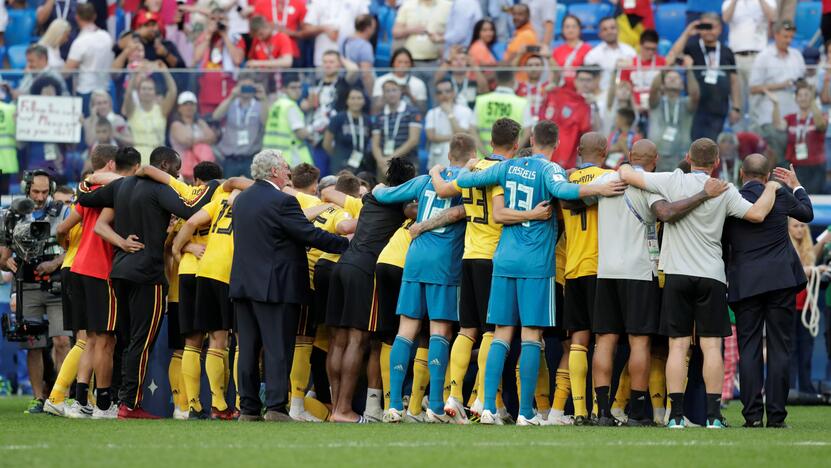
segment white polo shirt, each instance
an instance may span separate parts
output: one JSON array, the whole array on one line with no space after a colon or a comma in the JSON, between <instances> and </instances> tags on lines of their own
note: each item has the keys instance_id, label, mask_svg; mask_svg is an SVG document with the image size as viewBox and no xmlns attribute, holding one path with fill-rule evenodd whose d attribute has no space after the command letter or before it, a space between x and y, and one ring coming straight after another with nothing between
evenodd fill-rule
<instances>
[{"instance_id":1,"label":"white polo shirt","mask_svg":"<svg viewBox=\"0 0 831 468\"><path fill-rule=\"evenodd\" d=\"M586 56L584 60L584 64L589 65L598 65L603 71L601 77L600 86L601 90L607 90L611 82L612 77L612 73L618 61L623 60L630 62L637 54L635 50L630 46L626 44L618 42L615 46L611 46L604 41L593 48Z\"/></svg>"},{"instance_id":2,"label":"white polo shirt","mask_svg":"<svg viewBox=\"0 0 831 468\"><path fill-rule=\"evenodd\" d=\"M736 0L736 4L732 18L729 24L728 44L733 53L740 52L759 51L768 43L768 21L760 5L760 1L764 1L767 5L775 11L777 6L775 0ZM722 14L724 14L733 0L725 0L722 5Z\"/></svg>"},{"instance_id":3,"label":"white polo shirt","mask_svg":"<svg viewBox=\"0 0 831 468\"><path fill-rule=\"evenodd\" d=\"M780 83L786 81L794 81L804 76L805 72L805 64L801 52L789 46L787 55L780 56L775 44L770 44L761 51L756 57L753 64L749 81L749 86ZM770 99L763 94L753 94L750 107L754 121L759 125L772 123L772 113L773 105ZM793 87L782 89L773 92L779 102L780 114L784 116L796 112L797 108L795 101L795 96Z\"/></svg>"},{"instance_id":4,"label":"white polo shirt","mask_svg":"<svg viewBox=\"0 0 831 468\"><path fill-rule=\"evenodd\" d=\"M71 45L67 59L79 62L79 72L77 83L77 93L86 94L98 89L108 89L110 80L109 73L114 58L112 50L113 40L109 33L94 26L82 29Z\"/></svg>"}]
</instances>

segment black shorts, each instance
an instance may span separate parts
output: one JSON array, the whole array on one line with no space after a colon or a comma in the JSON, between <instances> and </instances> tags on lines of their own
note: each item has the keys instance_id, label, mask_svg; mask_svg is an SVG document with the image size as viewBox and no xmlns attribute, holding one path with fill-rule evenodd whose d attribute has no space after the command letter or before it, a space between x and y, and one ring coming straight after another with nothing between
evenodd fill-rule
<instances>
[{"instance_id":1,"label":"black shorts","mask_svg":"<svg viewBox=\"0 0 831 468\"><path fill-rule=\"evenodd\" d=\"M597 279L596 294L592 324L592 332L597 333L648 335L658 333L660 296L657 278L651 281L626 279Z\"/></svg>"},{"instance_id":2,"label":"black shorts","mask_svg":"<svg viewBox=\"0 0 831 468\"><path fill-rule=\"evenodd\" d=\"M313 324L315 327L326 323L326 319L329 290L332 274L336 263L325 259L319 259L315 267L314 273L313 310ZM314 336L314 331L312 334L303 336Z\"/></svg>"},{"instance_id":3,"label":"black shorts","mask_svg":"<svg viewBox=\"0 0 831 468\"><path fill-rule=\"evenodd\" d=\"M400 291L403 273L403 269L397 266L383 263L377 263L375 273L375 280L372 309L375 316L377 316L376 325L373 331L379 334L387 335L396 333L399 321L396 313L398 298Z\"/></svg>"},{"instance_id":4,"label":"black shorts","mask_svg":"<svg viewBox=\"0 0 831 468\"><path fill-rule=\"evenodd\" d=\"M64 330L71 331L86 330L86 311L83 305L77 300L73 300L73 291L80 287L78 283L80 281L77 275L71 272L69 267L61 269L61 298L63 317L63 326Z\"/></svg>"},{"instance_id":5,"label":"black shorts","mask_svg":"<svg viewBox=\"0 0 831 468\"><path fill-rule=\"evenodd\" d=\"M314 338L316 332L315 313L314 297L311 304L304 304L300 305L296 335L301 336ZM313 295L316 291L312 291Z\"/></svg>"},{"instance_id":6,"label":"black shorts","mask_svg":"<svg viewBox=\"0 0 831 468\"><path fill-rule=\"evenodd\" d=\"M373 331L378 318L372 316L372 304L374 281L373 275L367 273L354 265L338 263L333 269L329 287L326 317L326 325L331 327L350 328L368 331Z\"/></svg>"},{"instance_id":7,"label":"black shorts","mask_svg":"<svg viewBox=\"0 0 831 468\"><path fill-rule=\"evenodd\" d=\"M568 340L568 332L563 323L564 311L564 288L560 283L555 283L555 327L545 327L543 330L543 336L548 338L555 337L561 341Z\"/></svg>"},{"instance_id":8,"label":"black shorts","mask_svg":"<svg viewBox=\"0 0 831 468\"><path fill-rule=\"evenodd\" d=\"M229 295L229 284L210 278L196 277L196 311L193 324L195 331L206 332L222 330L230 330L233 326L233 312ZM181 288L180 290L180 301L181 299Z\"/></svg>"},{"instance_id":9,"label":"black shorts","mask_svg":"<svg viewBox=\"0 0 831 468\"><path fill-rule=\"evenodd\" d=\"M660 328L660 334L670 337L684 337L688 336L711 337L724 337L732 335L726 297L727 289L725 284L715 279L672 274L667 274L663 290L662 309Z\"/></svg>"},{"instance_id":10,"label":"black shorts","mask_svg":"<svg viewBox=\"0 0 831 468\"><path fill-rule=\"evenodd\" d=\"M566 279L564 289L564 304L563 325L568 332L572 332L592 329L591 317L593 312L596 292L596 276L585 276L573 279Z\"/></svg>"},{"instance_id":11,"label":"black shorts","mask_svg":"<svg viewBox=\"0 0 831 468\"><path fill-rule=\"evenodd\" d=\"M168 337L167 335L168 348L172 350L180 350L184 349L184 338L180 332L179 327L178 306L178 302L168 302L167 307L167 329Z\"/></svg>"},{"instance_id":12,"label":"black shorts","mask_svg":"<svg viewBox=\"0 0 831 468\"><path fill-rule=\"evenodd\" d=\"M76 280L75 287L72 292L73 302L81 304L85 311L86 330L97 333L116 332L118 325L118 305L115 291L110 280L101 279L75 273Z\"/></svg>"},{"instance_id":13,"label":"black shorts","mask_svg":"<svg viewBox=\"0 0 831 468\"><path fill-rule=\"evenodd\" d=\"M460 297L459 302L459 325L463 328L475 328L482 332L494 331L494 326L487 323L487 316L493 269L493 262L489 259L463 259L462 263Z\"/></svg>"},{"instance_id":14,"label":"black shorts","mask_svg":"<svg viewBox=\"0 0 831 468\"><path fill-rule=\"evenodd\" d=\"M191 274L179 275L179 305L178 309L179 321L179 329L181 334L186 335L190 335L200 331L195 325L196 315L196 276Z\"/></svg>"}]
</instances>

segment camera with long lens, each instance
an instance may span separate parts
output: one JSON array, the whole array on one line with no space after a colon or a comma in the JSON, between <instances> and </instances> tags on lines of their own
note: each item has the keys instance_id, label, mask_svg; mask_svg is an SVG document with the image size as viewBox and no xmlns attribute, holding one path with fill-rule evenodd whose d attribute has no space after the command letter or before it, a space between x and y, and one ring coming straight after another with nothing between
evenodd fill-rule
<instances>
[{"instance_id":1,"label":"camera with long lens","mask_svg":"<svg viewBox=\"0 0 831 468\"><path fill-rule=\"evenodd\" d=\"M51 227L50 223L46 221L36 221L31 217L35 207L34 202L27 198L20 198L13 201L8 209L0 209L0 245L10 248L21 262L28 263L43 255L47 241L50 237ZM30 336L45 335L48 330L48 322L24 320L22 303L23 265L21 264L16 275L17 306L14 314L4 314L0 320L0 328L5 339L9 341L26 341Z\"/></svg>"}]
</instances>

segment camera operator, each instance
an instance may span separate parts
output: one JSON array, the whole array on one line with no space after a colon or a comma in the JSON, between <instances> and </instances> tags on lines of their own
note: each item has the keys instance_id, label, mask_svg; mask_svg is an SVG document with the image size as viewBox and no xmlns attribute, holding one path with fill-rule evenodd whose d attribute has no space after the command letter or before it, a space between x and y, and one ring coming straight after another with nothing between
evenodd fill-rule
<instances>
[{"instance_id":1,"label":"camera operator","mask_svg":"<svg viewBox=\"0 0 831 468\"><path fill-rule=\"evenodd\" d=\"M64 330L60 291L60 269L64 256L64 252L57 242L56 229L62 217L65 207L64 202L51 199L55 189L55 182L47 172L38 170L24 175L22 186L23 192L36 205L31 217L37 221L48 221L51 226L50 235L39 257L22 265L23 285L23 298L14 297L17 305L22 304L22 314L25 321L42 322L45 315L48 320L48 337L52 339L54 365L59 369L70 347L71 331ZM43 352L48 346L45 336L32 336L21 346L27 350L27 367L33 391L34 398L28 410L29 414L43 412L43 404L45 397L43 377ZM14 258L9 247L0 247L0 260L7 270L17 273L19 259Z\"/></svg>"}]
</instances>

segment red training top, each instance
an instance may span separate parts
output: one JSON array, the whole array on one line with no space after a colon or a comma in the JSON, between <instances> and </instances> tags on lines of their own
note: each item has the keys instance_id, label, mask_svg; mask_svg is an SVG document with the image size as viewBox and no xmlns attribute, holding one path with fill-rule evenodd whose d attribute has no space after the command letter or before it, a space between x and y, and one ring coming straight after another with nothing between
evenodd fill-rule
<instances>
[{"instance_id":1,"label":"red training top","mask_svg":"<svg viewBox=\"0 0 831 468\"><path fill-rule=\"evenodd\" d=\"M825 132L817 131L815 123L809 114L809 119L798 119L796 114L789 114L784 117L788 127L788 138L786 152L786 159L795 166L817 165L825 163ZM807 158L798 160L796 152L797 143L806 143L807 149Z\"/></svg>"},{"instance_id":2,"label":"red training top","mask_svg":"<svg viewBox=\"0 0 831 468\"><path fill-rule=\"evenodd\" d=\"M76 257L71 268L71 272L104 280L108 279L112 266L113 254L112 245L106 241L94 232L94 228L102 209L84 207L76 204L76 209L82 217L82 232ZM83 181L79 186L79 191L87 192L98 189L100 185L89 187Z\"/></svg>"},{"instance_id":3,"label":"red training top","mask_svg":"<svg viewBox=\"0 0 831 468\"><path fill-rule=\"evenodd\" d=\"M541 106L539 118L553 121L559 128L559 143L554 153L550 157L552 161L557 163L565 169L576 167L577 147L582 134L592 130L591 115L591 109L582 96L572 89L565 87L559 87L552 90L546 95Z\"/></svg>"}]
</instances>

